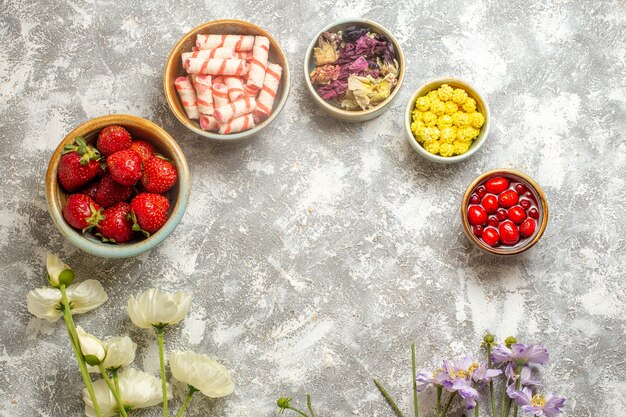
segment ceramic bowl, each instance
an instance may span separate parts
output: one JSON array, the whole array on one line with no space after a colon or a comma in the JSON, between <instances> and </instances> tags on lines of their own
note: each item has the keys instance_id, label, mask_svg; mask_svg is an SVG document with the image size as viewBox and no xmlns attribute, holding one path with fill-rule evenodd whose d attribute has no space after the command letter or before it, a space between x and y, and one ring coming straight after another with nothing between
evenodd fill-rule
<instances>
[{"instance_id":1,"label":"ceramic bowl","mask_svg":"<svg viewBox=\"0 0 626 417\"><path fill-rule=\"evenodd\" d=\"M548 220L548 205L546 197L539 185L531 178L527 175L519 171L510 169L497 169L485 173L476 178L468 187L463 197L461 205L461 216L464 231L470 241L481 249L490 254L506 256L517 255L529 249L537 243L542 236L546 228ZM483 183L489 179L498 176L502 176L514 181L523 183L534 196L536 200L536 205L539 211L539 216L534 234L527 238L522 240L513 246L502 246L492 247L483 242L480 238L476 237L472 231L472 227L468 220L467 209L470 204L470 198L476 187Z\"/></svg>"},{"instance_id":2,"label":"ceramic bowl","mask_svg":"<svg viewBox=\"0 0 626 417\"><path fill-rule=\"evenodd\" d=\"M373 119L379 116L387 110L396 97L400 90L404 80L406 65L405 57L401 47L397 40L387 29L375 22L365 19L345 19L333 23L325 27L314 36L306 52L304 62L304 74L306 85L315 103L330 116L339 120L353 122L361 122ZM314 49L317 45L318 39L323 32L336 32L355 25L369 28L373 32L384 34L392 43L396 52L396 59L399 65L399 75L397 84L392 91L389 97L377 106L367 110L346 110L341 108L337 105L330 103L322 99L314 88L309 75L315 68Z\"/></svg>"},{"instance_id":3,"label":"ceramic bowl","mask_svg":"<svg viewBox=\"0 0 626 417\"><path fill-rule=\"evenodd\" d=\"M266 30L254 24L239 20L216 20L195 27L181 38L176 44L170 53L165 66L163 81L165 96L171 110L181 123L192 132L209 139L217 141L234 141L248 138L258 133L271 123L284 107L290 90L290 71L286 56L275 38ZM252 129L242 132L224 135L213 132L205 131L201 129L197 120L193 120L188 118L174 84L177 77L186 75L181 60L182 53L190 52L195 43L197 34L234 34L266 36L270 42L269 61L281 65L283 72L275 100L272 114Z\"/></svg>"},{"instance_id":4,"label":"ceramic bowl","mask_svg":"<svg viewBox=\"0 0 626 417\"><path fill-rule=\"evenodd\" d=\"M407 104L404 117L405 135L409 143L418 154L432 162L447 164L459 162L466 160L476 153L483 145L487 139L490 127L490 112L488 104L483 95L468 83L462 80L455 78L442 78L434 80L422 85L418 89L412 96ZM412 113L416 100L431 91L439 88L443 84L447 84L454 88L460 88L466 91L470 97L475 98L477 111L483 114L485 121L478 136L472 143L468 151L463 154L449 157L445 157L433 154L425 150L423 146L416 140L411 131L410 127L412 120Z\"/></svg>"},{"instance_id":5,"label":"ceramic bowl","mask_svg":"<svg viewBox=\"0 0 626 417\"><path fill-rule=\"evenodd\" d=\"M46 195L49 212L56 226L63 236L80 249L97 256L109 258L124 258L134 256L149 250L160 244L177 226L184 214L188 200L190 189L189 171L185 157L176 142L167 132L157 125L140 117L129 115L110 115L92 119L80 125L70 132L61 142L54 152L49 163L46 178ZM57 171L63 148L66 144L72 143L78 135L85 138L88 143L94 143L101 129L110 125L121 125L129 131L133 139L141 139L152 143L157 151L172 161L176 166L178 173L178 180L176 185L166 193L171 205L168 220L161 229L147 238L137 237L128 243L120 244L105 243L88 232L84 234L68 225L63 217L62 210L66 202L68 195L59 185L57 177Z\"/></svg>"}]
</instances>

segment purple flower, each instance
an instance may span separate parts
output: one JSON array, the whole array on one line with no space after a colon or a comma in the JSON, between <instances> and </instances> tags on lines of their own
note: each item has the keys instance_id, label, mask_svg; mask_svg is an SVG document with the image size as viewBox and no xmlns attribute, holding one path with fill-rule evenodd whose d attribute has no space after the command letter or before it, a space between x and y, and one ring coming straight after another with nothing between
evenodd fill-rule
<instances>
[{"instance_id":1,"label":"purple flower","mask_svg":"<svg viewBox=\"0 0 626 417\"><path fill-rule=\"evenodd\" d=\"M335 80L329 84L323 86L318 89L318 93L319 93L322 99L327 101L343 95L346 91L348 87L347 82L339 80Z\"/></svg>"},{"instance_id":2,"label":"purple flower","mask_svg":"<svg viewBox=\"0 0 626 417\"><path fill-rule=\"evenodd\" d=\"M524 366L521 371L521 386L533 386L540 385L540 381L532 379L532 373L530 367ZM506 378L514 382L517 380L516 365L512 364L513 363L508 363L504 371Z\"/></svg>"},{"instance_id":3,"label":"purple flower","mask_svg":"<svg viewBox=\"0 0 626 417\"><path fill-rule=\"evenodd\" d=\"M443 361L443 371L436 374L434 377L438 382L442 386L449 392L457 392L463 400L467 409L473 409L476 405L476 400L480 398L478 391L472 387L472 375L479 366L479 364L473 361L469 356L459 361Z\"/></svg>"},{"instance_id":4,"label":"purple flower","mask_svg":"<svg viewBox=\"0 0 626 417\"><path fill-rule=\"evenodd\" d=\"M341 66L337 79L344 81L348 79L350 75L361 75L364 71L368 69L369 65L367 61L364 57L360 56L354 61L345 65Z\"/></svg>"},{"instance_id":5,"label":"purple flower","mask_svg":"<svg viewBox=\"0 0 626 417\"><path fill-rule=\"evenodd\" d=\"M498 375L502 374L502 370L496 369L489 369L486 362L483 362L476 368L472 374L472 379L477 382L489 382Z\"/></svg>"},{"instance_id":6,"label":"purple flower","mask_svg":"<svg viewBox=\"0 0 626 417\"><path fill-rule=\"evenodd\" d=\"M492 358L495 363L500 363L511 362L518 365L535 364L544 364L548 362L549 356L546 348L541 345L527 345L516 343L509 348L505 345L501 344L494 349L492 353Z\"/></svg>"},{"instance_id":7,"label":"purple flower","mask_svg":"<svg viewBox=\"0 0 626 417\"><path fill-rule=\"evenodd\" d=\"M343 30L342 35L343 40L347 42L355 42L356 40L369 33L369 29L355 26L351 26Z\"/></svg>"},{"instance_id":8,"label":"purple flower","mask_svg":"<svg viewBox=\"0 0 626 417\"><path fill-rule=\"evenodd\" d=\"M439 372L436 370L435 374L428 372L422 371L417 374L416 379L416 392L423 392L430 385L436 383L434 376Z\"/></svg>"},{"instance_id":9,"label":"purple flower","mask_svg":"<svg viewBox=\"0 0 626 417\"><path fill-rule=\"evenodd\" d=\"M522 388L522 391L515 391L511 393L511 398L515 400L522 410L536 416L540 416L553 417L562 412L562 410L565 404L565 399L566 398L551 394L544 396L540 394L533 395L529 388Z\"/></svg>"}]
</instances>

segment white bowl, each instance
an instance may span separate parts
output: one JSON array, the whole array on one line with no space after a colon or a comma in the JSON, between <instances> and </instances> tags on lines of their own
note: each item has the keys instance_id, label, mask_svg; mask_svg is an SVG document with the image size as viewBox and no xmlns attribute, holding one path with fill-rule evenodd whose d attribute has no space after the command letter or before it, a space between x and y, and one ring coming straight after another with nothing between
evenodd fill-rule
<instances>
[{"instance_id":1,"label":"white bowl","mask_svg":"<svg viewBox=\"0 0 626 417\"><path fill-rule=\"evenodd\" d=\"M412 96L407 104L404 119L406 138L415 151L423 157L433 162L448 164L464 161L472 156L480 149L487 139L490 127L490 113L488 104L484 97L473 87L468 83L462 80L455 78L442 78L427 82L421 86ZM475 98L477 110L483 114L485 121L476 139L474 140L466 153L449 157L445 157L433 154L425 150L421 144L414 137L410 127L412 120L412 113L417 98L425 95L429 92L438 88L443 84L447 84L455 88L460 88L466 91L470 97Z\"/></svg>"}]
</instances>

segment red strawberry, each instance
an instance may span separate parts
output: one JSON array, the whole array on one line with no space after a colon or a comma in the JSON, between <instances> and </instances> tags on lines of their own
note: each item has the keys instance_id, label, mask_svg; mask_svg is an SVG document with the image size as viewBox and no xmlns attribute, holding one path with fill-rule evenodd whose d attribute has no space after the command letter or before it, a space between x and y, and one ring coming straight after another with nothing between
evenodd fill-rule
<instances>
[{"instance_id":1,"label":"red strawberry","mask_svg":"<svg viewBox=\"0 0 626 417\"><path fill-rule=\"evenodd\" d=\"M143 162L149 159L154 155L155 151L154 146L150 143L146 141L141 140L137 140L132 143L131 148L137 152L141 155Z\"/></svg>"},{"instance_id":2,"label":"red strawberry","mask_svg":"<svg viewBox=\"0 0 626 417\"><path fill-rule=\"evenodd\" d=\"M112 206L117 203L128 200L132 196L133 190L132 186L127 186L120 184L113 179L111 175L107 175L102 179L98 185L94 200L101 206L106 208Z\"/></svg>"},{"instance_id":3,"label":"red strawberry","mask_svg":"<svg viewBox=\"0 0 626 417\"><path fill-rule=\"evenodd\" d=\"M97 147L102 156L106 157L114 153L131 147L132 140L129 132L123 127L116 125L106 126L99 134L97 141Z\"/></svg>"},{"instance_id":4,"label":"red strawberry","mask_svg":"<svg viewBox=\"0 0 626 417\"><path fill-rule=\"evenodd\" d=\"M130 212L130 205L125 202L120 202L104 210L104 220L101 221L98 228L99 232L96 235L101 237L104 242L121 243L129 241L133 236L133 222L128 215Z\"/></svg>"},{"instance_id":5,"label":"red strawberry","mask_svg":"<svg viewBox=\"0 0 626 417\"><path fill-rule=\"evenodd\" d=\"M81 189L80 193L86 195L95 201L96 201L96 196L98 188L99 182L93 182Z\"/></svg>"},{"instance_id":6,"label":"red strawberry","mask_svg":"<svg viewBox=\"0 0 626 417\"><path fill-rule=\"evenodd\" d=\"M134 197L130 204L131 214L133 221L133 230L143 232L147 237L159 230L167 222L167 212L169 209L169 202L166 197L158 194L148 193L141 193Z\"/></svg>"},{"instance_id":7,"label":"red strawberry","mask_svg":"<svg viewBox=\"0 0 626 417\"><path fill-rule=\"evenodd\" d=\"M59 181L64 189L71 192L76 190L86 184L98 175L100 168L99 162L100 156L98 151L86 143L82 137L77 137L74 144L65 145L59 164L57 172Z\"/></svg>"},{"instance_id":8,"label":"red strawberry","mask_svg":"<svg viewBox=\"0 0 626 417\"><path fill-rule=\"evenodd\" d=\"M64 208L63 209L63 215L68 224L76 229L80 229L84 232L95 226L97 227L103 218L101 208L88 196L84 194L74 194L70 195Z\"/></svg>"},{"instance_id":9,"label":"red strawberry","mask_svg":"<svg viewBox=\"0 0 626 417\"><path fill-rule=\"evenodd\" d=\"M120 184L128 186L134 186L141 176L141 170L142 160L140 154L131 149L126 149L117 152L107 157L107 163L109 171L113 179Z\"/></svg>"},{"instance_id":10,"label":"red strawberry","mask_svg":"<svg viewBox=\"0 0 626 417\"><path fill-rule=\"evenodd\" d=\"M144 162L143 168L143 172L141 180L146 191L153 193L163 193L170 189L177 181L177 171L173 164L167 160L159 156L154 156Z\"/></svg>"}]
</instances>

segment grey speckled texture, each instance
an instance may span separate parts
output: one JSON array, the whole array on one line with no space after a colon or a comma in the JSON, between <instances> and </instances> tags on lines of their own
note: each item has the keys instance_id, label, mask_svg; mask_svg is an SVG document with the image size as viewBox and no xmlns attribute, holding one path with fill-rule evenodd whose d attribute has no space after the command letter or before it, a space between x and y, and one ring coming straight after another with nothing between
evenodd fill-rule
<instances>
[{"instance_id":1,"label":"grey speckled texture","mask_svg":"<svg viewBox=\"0 0 626 417\"><path fill-rule=\"evenodd\" d=\"M82 383L61 322L52 324L33 318L25 308L26 291L44 284L43 258L47 250L59 253L83 276L101 279L111 300L97 312L77 317L77 322L100 336L129 333L140 345L137 366L157 374L157 351L151 335L132 326L125 313L126 298L150 287L194 291L191 316L168 335L167 348L186 347L211 354L232 369L238 390L224 401L196 397L188 416L272 416L275 412L274 400L283 393L301 399L310 390L321 416L390 416L390 412L370 381L379 376L407 409L410 402L408 348L416 340L418 362L427 369L444 357L474 353L485 329L531 341L545 341L554 358L543 374L547 389L568 396L567 416L626 417L624 352L626 324L624 209L626 162L626 4L622 1L555 1L545 5L524 1L389 1L251 2L240 0L219 3L177 2L30 2L8 0L0 3L0 167L0 257L3 268L0 308L0 416L47 416L80 415L83 405L78 391ZM190 206L179 227L159 249L134 259L118 261L89 257L63 241L47 215L44 193L45 166L54 147L71 128L89 118L115 112L138 114L160 124L176 138L189 159L192 177ZM165 60L175 41L196 24L222 17L245 18L269 29L284 46L294 73L292 93L276 123L252 141L236 144L211 144L187 132L170 113L162 92L161 78ZM301 60L312 35L333 19L352 16L373 18L398 35L409 61L406 83L392 109L376 120L361 124L336 123L314 108L302 81ZM466 185L482 172L497 167L514 167L532 175L544 188L552 210L546 234L531 252L513 259L491 258L470 245L461 229L458 206ZM484 148L467 163L447 167L431 165L418 157L405 141L401 120L405 102L422 81L446 75L465 78L486 94L492 109L492 134ZM159 416L155 409L136 415Z\"/></svg>"}]
</instances>

